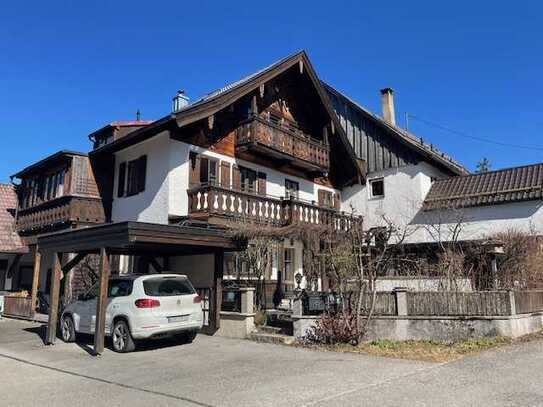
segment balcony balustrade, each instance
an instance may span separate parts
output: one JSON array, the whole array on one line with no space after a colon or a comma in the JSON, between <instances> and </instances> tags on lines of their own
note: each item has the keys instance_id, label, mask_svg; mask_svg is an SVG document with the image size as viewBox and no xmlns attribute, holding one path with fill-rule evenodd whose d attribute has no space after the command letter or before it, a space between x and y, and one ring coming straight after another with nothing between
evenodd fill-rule
<instances>
[{"instance_id":1,"label":"balcony balustrade","mask_svg":"<svg viewBox=\"0 0 543 407\"><path fill-rule=\"evenodd\" d=\"M189 215L194 218L208 219L214 217L229 220L248 221L260 224L266 224L274 226L285 226L295 224L322 225L332 226L335 230L348 230L353 222L352 218L332 208L320 206L313 202L306 202L292 198L286 199L275 198L242 191L236 191L213 185L205 185L188 190L189 204Z\"/></svg>"},{"instance_id":2,"label":"balcony balustrade","mask_svg":"<svg viewBox=\"0 0 543 407\"><path fill-rule=\"evenodd\" d=\"M311 171L325 172L329 170L329 159L330 147L324 142L313 138L304 132L294 123L271 113L260 116L255 116L241 123L236 134L236 147L237 151L251 150L273 158L283 160L303 169Z\"/></svg>"}]
</instances>

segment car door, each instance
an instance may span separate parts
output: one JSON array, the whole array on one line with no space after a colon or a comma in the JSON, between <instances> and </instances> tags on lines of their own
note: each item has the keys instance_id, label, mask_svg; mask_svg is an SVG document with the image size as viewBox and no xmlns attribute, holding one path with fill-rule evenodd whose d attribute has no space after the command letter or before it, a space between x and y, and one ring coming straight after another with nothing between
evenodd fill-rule
<instances>
[{"instance_id":1,"label":"car door","mask_svg":"<svg viewBox=\"0 0 543 407\"><path fill-rule=\"evenodd\" d=\"M96 311L96 307L98 290L98 286L96 283L90 290L85 293L77 303L76 308L76 313L79 314L79 331L83 333L91 333L92 324L94 315Z\"/></svg>"}]
</instances>

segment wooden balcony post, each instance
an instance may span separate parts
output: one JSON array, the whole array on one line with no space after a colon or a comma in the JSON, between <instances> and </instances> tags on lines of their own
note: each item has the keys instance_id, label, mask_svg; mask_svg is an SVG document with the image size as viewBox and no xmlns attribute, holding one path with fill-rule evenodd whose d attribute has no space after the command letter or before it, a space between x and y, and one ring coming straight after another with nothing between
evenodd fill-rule
<instances>
[{"instance_id":1,"label":"wooden balcony post","mask_svg":"<svg viewBox=\"0 0 543 407\"><path fill-rule=\"evenodd\" d=\"M48 324L46 336L46 344L52 345L55 341L57 333L58 317L59 306L60 288L61 263L62 253L54 253L53 258L53 266L51 279L49 313Z\"/></svg>"},{"instance_id":2,"label":"wooden balcony post","mask_svg":"<svg viewBox=\"0 0 543 407\"><path fill-rule=\"evenodd\" d=\"M104 350L105 328L105 323L107 303L108 285L110 270L110 262L108 250L105 248L100 248L100 260L99 293L96 305L96 317L94 337L94 351L95 355L100 355Z\"/></svg>"},{"instance_id":3,"label":"wooden balcony post","mask_svg":"<svg viewBox=\"0 0 543 407\"><path fill-rule=\"evenodd\" d=\"M34 263L32 283L31 294L31 316L33 319L35 315L35 311L37 304L37 294L40 274L41 260L41 254L39 250L37 243L35 247L34 259Z\"/></svg>"},{"instance_id":4,"label":"wooden balcony post","mask_svg":"<svg viewBox=\"0 0 543 407\"><path fill-rule=\"evenodd\" d=\"M218 330L220 327L220 314L222 303L222 286L224 259L224 252L221 250L214 252L214 276L213 280L214 302L213 306L214 310L212 317L212 321L210 320L211 325L212 323L213 330Z\"/></svg>"}]
</instances>

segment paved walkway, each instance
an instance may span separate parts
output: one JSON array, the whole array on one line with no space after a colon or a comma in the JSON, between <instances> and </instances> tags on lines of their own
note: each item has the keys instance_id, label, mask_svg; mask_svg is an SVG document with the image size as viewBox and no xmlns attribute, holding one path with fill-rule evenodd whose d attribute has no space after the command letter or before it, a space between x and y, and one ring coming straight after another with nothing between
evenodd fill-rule
<instances>
[{"instance_id":1,"label":"paved walkway","mask_svg":"<svg viewBox=\"0 0 543 407\"><path fill-rule=\"evenodd\" d=\"M317 352L283 346L205 336L201 335L191 345L178 345L169 341L151 343L143 350L129 354L117 354L107 350L100 358L90 356L87 344L65 344L60 341L55 346L45 347L40 338L44 330L39 324L10 320L0 320L0 366L2 390L2 406L115 406L119 405L144 406L435 406L543 406L543 342L536 342L484 353L478 356L446 364L405 361L358 355Z\"/></svg>"}]
</instances>

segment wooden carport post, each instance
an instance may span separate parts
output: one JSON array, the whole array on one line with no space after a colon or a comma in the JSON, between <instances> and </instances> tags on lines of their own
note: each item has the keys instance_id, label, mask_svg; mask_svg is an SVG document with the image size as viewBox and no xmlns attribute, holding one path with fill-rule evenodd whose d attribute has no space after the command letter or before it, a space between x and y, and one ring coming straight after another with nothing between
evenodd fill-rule
<instances>
[{"instance_id":1,"label":"wooden carport post","mask_svg":"<svg viewBox=\"0 0 543 407\"><path fill-rule=\"evenodd\" d=\"M31 293L31 317L34 318L35 316L35 312L37 304L37 295L39 280L41 264L41 253L39 252L39 248L37 244L35 245L34 260L34 264L32 284Z\"/></svg>"},{"instance_id":2,"label":"wooden carport post","mask_svg":"<svg viewBox=\"0 0 543 407\"><path fill-rule=\"evenodd\" d=\"M223 277L224 257L224 252L221 250L219 250L214 252L214 276L213 280L214 290L214 305L213 303L214 312L212 324L212 329L215 331L220 328L220 314L222 303L222 281Z\"/></svg>"},{"instance_id":3,"label":"wooden carport post","mask_svg":"<svg viewBox=\"0 0 543 407\"><path fill-rule=\"evenodd\" d=\"M105 248L100 248L100 273L99 294L96 307L96 317L94 337L94 351L95 355L100 355L104 350L105 328L106 310L107 306L108 284L110 272L110 266L109 251Z\"/></svg>"},{"instance_id":4,"label":"wooden carport post","mask_svg":"<svg viewBox=\"0 0 543 407\"><path fill-rule=\"evenodd\" d=\"M54 252L53 259L54 262L52 270L52 274L50 292L49 316L46 337L46 344L52 345L55 341L57 333L59 302L60 286L61 264L62 253Z\"/></svg>"}]
</instances>

